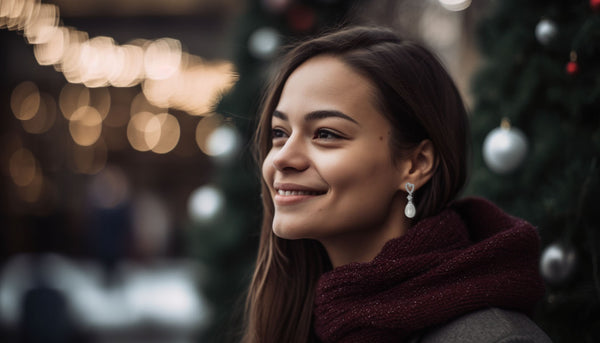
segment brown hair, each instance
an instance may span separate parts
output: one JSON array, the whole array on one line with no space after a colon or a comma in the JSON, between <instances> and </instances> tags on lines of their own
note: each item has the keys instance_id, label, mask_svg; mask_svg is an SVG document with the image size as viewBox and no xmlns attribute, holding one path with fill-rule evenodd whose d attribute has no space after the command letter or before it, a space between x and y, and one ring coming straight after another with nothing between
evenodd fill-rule
<instances>
[{"instance_id":1,"label":"brown hair","mask_svg":"<svg viewBox=\"0 0 600 343\"><path fill-rule=\"evenodd\" d=\"M435 56L418 44L401 39L390 30L370 27L355 27L327 34L301 43L287 53L279 71L270 84L264 100L256 135L257 158L260 167L271 147L271 117L278 103L284 84L292 72L305 61L317 55L333 55L372 81L377 90L376 101L380 109L392 125L391 150L395 160L426 139L432 140L436 153L435 172L430 180L414 194L417 212L414 222L437 213L456 197L466 181L468 144L468 122L465 107L453 81ZM262 192L264 213L259 248L254 276L250 286L246 306L246 329L243 342L307 342L313 340L311 325L314 296L317 280L322 273L332 267L321 244L312 240L284 240L272 233L273 203L266 185L263 179Z\"/></svg>"}]
</instances>

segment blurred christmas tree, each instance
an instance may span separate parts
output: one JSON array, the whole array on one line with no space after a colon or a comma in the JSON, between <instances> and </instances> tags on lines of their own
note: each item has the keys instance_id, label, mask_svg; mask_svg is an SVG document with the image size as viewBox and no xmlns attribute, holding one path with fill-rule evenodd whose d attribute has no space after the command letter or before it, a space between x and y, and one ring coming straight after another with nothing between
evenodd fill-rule
<instances>
[{"instance_id":1,"label":"blurred christmas tree","mask_svg":"<svg viewBox=\"0 0 600 343\"><path fill-rule=\"evenodd\" d=\"M510 213L526 219L539 228L543 246L540 268L547 285L547 293L535 316L536 320L555 342L600 342L600 208L598 204L600 191L600 0L567 1L563 0L529 1L505 0L493 2L487 17L482 19L478 31L479 46L487 62L474 78L473 89L475 100L472 119L474 171L466 193L488 197Z\"/></svg>"},{"instance_id":2,"label":"blurred christmas tree","mask_svg":"<svg viewBox=\"0 0 600 343\"><path fill-rule=\"evenodd\" d=\"M251 142L256 124L258 108L268 77L276 65L276 58L286 45L340 24L350 22L349 15L358 0L249 0L244 14L239 18L232 34L232 56L239 74L239 79L234 89L221 100L217 112L236 128L241 137L242 147L233 158L216 163L212 185L223 195L225 207L214 215L191 224L189 244L191 254L200 260L208 269L204 271L207 276L202 290L213 306L213 323L201 339L209 342L239 341L243 308L244 293L250 282L258 246L258 237L262 212L259 182L259 168L253 163Z\"/></svg>"}]
</instances>

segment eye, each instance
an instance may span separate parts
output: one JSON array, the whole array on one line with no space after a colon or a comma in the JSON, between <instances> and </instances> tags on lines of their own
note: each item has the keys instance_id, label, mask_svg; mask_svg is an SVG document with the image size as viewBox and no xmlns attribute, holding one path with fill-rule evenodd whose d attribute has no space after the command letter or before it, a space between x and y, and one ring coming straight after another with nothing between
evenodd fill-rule
<instances>
[{"instance_id":1,"label":"eye","mask_svg":"<svg viewBox=\"0 0 600 343\"><path fill-rule=\"evenodd\" d=\"M287 134L281 129L277 128L273 128L271 132L272 139L274 140L280 138L286 138L287 136Z\"/></svg>"},{"instance_id":2,"label":"eye","mask_svg":"<svg viewBox=\"0 0 600 343\"><path fill-rule=\"evenodd\" d=\"M332 140L337 139L341 139L342 137L336 133L330 130L326 129L318 129L315 133L314 139Z\"/></svg>"}]
</instances>

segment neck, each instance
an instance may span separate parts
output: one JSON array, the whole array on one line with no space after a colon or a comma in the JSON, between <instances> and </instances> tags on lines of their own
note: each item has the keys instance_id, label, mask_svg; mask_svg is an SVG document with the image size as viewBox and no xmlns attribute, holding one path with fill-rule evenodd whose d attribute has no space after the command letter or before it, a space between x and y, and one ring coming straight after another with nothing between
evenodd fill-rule
<instances>
[{"instance_id":1,"label":"neck","mask_svg":"<svg viewBox=\"0 0 600 343\"><path fill-rule=\"evenodd\" d=\"M381 225L374 228L368 228L338 235L334 237L321 238L319 240L326 250L333 268L355 262L362 263L372 261L381 251L384 245L390 240L402 236L410 226L410 220L404 216L404 211L397 208L404 208L401 201L399 206L391 206L390 214L385 222Z\"/></svg>"}]
</instances>

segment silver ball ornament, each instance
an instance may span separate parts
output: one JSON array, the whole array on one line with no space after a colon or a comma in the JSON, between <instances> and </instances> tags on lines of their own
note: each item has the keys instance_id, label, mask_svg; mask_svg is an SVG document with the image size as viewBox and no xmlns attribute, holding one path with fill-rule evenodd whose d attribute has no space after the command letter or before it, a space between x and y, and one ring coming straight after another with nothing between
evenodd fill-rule
<instances>
[{"instance_id":1,"label":"silver ball ornament","mask_svg":"<svg viewBox=\"0 0 600 343\"><path fill-rule=\"evenodd\" d=\"M572 249L561 244L555 243L546 247L542 254L540 261L540 271L543 277L548 283L555 284L559 284L568 280L575 270L577 257L576 256L576 252Z\"/></svg>"},{"instance_id":2,"label":"silver ball ornament","mask_svg":"<svg viewBox=\"0 0 600 343\"><path fill-rule=\"evenodd\" d=\"M486 137L483 144L483 155L486 165L494 172L500 174L506 174L511 172L518 168L526 157L528 148L528 142L526 136L518 129L510 127L507 120L503 120L501 127L492 130Z\"/></svg>"},{"instance_id":3,"label":"silver ball ornament","mask_svg":"<svg viewBox=\"0 0 600 343\"><path fill-rule=\"evenodd\" d=\"M546 45L555 37L558 31L555 23L548 19L542 19L537 25L535 31L535 35L537 39L541 44Z\"/></svg>"}]
</instances>

